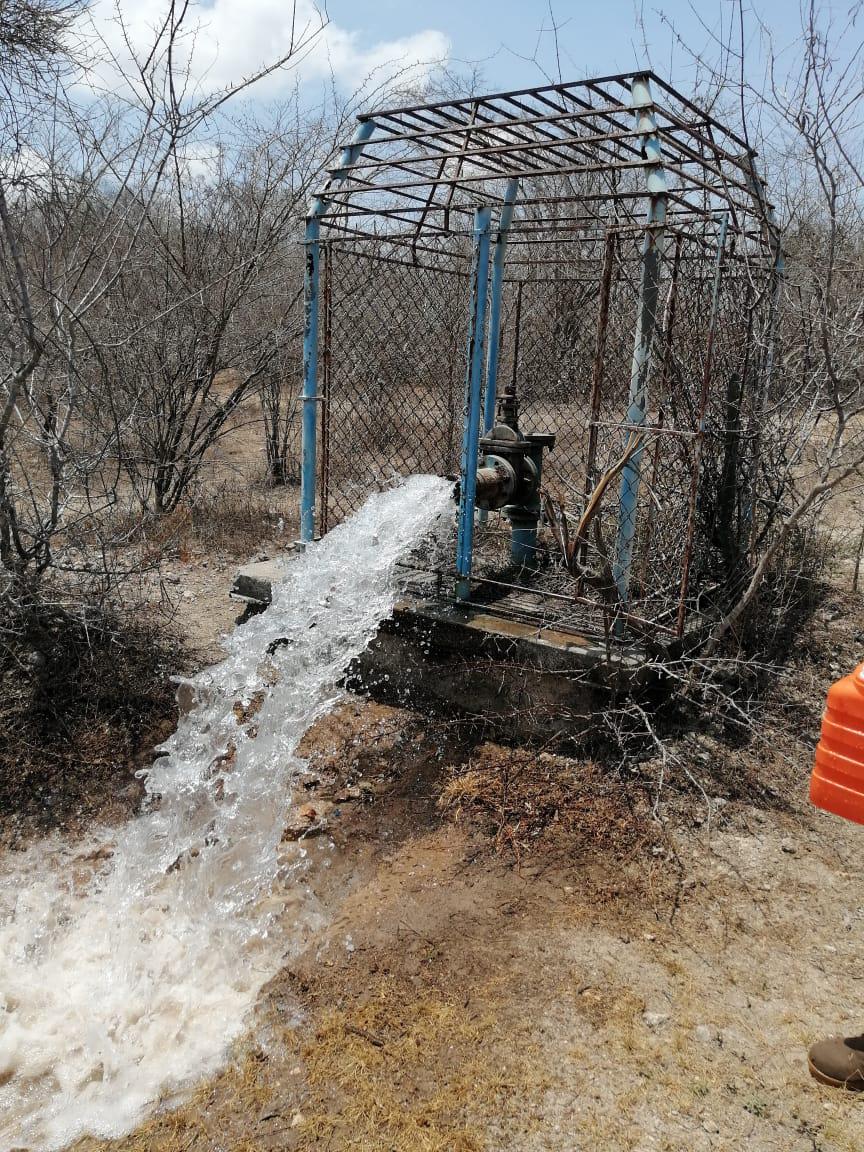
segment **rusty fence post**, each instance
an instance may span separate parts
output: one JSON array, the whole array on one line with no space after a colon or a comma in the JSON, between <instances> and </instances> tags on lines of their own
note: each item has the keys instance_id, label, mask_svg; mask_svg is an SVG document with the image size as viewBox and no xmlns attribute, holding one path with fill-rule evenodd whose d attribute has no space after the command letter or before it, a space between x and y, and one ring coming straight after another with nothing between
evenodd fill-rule
<instances>
[{"instance_id":1,"label":"rusty fence post","mask_svg":"<svg viewBox=\"0 0 864 1152\"><path fill-rule=\"evenodd\" d=\"M608 330L611 290L615 258L616 235L610 228L605 238L594 355L592 365L588 443L586 455L584 492L586 507L596 482L596 461L599 433L599 424L602 396L602 386ZM584 567L587 557L587 541L582 541L579 546L579 562Z\"/></svg>"},{"instance_id":2,"label":"rusty fence post","mask_svg":"<svg viewBox=\"0 0 864 1152\"><path fill-rule=\"evenodd\" d=\"M657 431L652 458L652 468L648 491L653 494L656 490L657 477L659 473L662 433L665 422L665 410L663 406L668 391L671 362L671 351L677 310L678 288L682 243L682 237L680 232L676 234L670 282L664 309L663 330L663 355L661 379L659 391L660 403L657 422ZM646 585L656 517L656 501L651 499L648 506L639 581L643 589Z\"/></svg>"},{"instance_id":3,"label":"rusty fence post","mask_svg":"<svg viewBox=\"0 0 864 1152\"><path fill-rule=\"evenodd\" d=\"M705 418L710 391L712 364L718 317L725 247L730 213L724 212L720 215L708 332L704 361L695 441L692 450L691 478L688 505L688 515L676 627L679 637L683 634L686 615L686 599L688 591L696 524L696 511L702 453L705 433Z\"/></svg>"}]
</instances>

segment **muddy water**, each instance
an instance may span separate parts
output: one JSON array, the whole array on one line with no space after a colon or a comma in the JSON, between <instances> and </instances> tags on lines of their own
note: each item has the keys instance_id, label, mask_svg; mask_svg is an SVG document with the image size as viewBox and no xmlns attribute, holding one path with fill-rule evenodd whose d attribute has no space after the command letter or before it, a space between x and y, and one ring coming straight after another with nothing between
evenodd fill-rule
<instances>
[{"instance_id":1,"label":"muddy water","mask_svg":"<svg viewBox=\"0 0 864 1152\"><path fill-rule=\"evenodd\" d=\"M393 605L395 561L442 517L450 486L435 477L414 477L399 488L372 497L355 516L289 563L270 609L229 638L227 659L196 679L197 708L185 717L148 774L145 811L121 829L72 846L55 838L35 845L0 865L0 1147L57 1148L84 1132L117 1136L132 1127L153 1101L218 1068L262 985L277 969L301 917L314 918L314 909L279 918L271 896L278 871L277 850L285 820L285 797L300 766L293 753L304 731L338 697L337 679ZM238 717L237 701L261 701L259 711Z\"/></svg>"}]
</instances>

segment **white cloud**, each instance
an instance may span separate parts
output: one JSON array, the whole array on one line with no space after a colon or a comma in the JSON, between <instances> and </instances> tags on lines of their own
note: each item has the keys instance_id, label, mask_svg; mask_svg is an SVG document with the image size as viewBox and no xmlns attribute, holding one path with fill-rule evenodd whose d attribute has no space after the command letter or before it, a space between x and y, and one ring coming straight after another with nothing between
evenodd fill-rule
<instances>
[{"instance_id":1,"label":"white cloud","mask_svg":"<svg viewBox=\"0 0 864 1152\"><path fill-rule=\"evenodd\" d=\"M265 78L255 92L270 97L297 78L312 80L329 78L331 72L340 88L350 93L372 75L375 88L397 77L401 81L421 78L447 57L450 43L444 33L429 28L403 38L364 44L361 32L330 23L320 33L320 16L312 0L296 0L296 11L290 0L213 0L206 4L192 0L182 55L190 62L191 74L202 92L217 90L248 76L290 51L292 42L306 45L299 53L296 66ZM151 0L119 0L119 13L127 38L137 53L147 52L166 9L164 0L156 7ZM129 57L114 0L96 0L89 10L95 34L106 42L124 69Z\"/></svg>"},{"instance_id":2,"label":"white cloud","mask_svg":"<svg viewBox=\"0 0 864 1152\"><path fill-rule=\"evenodd\" d=\"M51 164L45 155L30 145L22 145L16 152L0 155L0 177L3 181L5 194L9 199L17 202L31 192L37 191L42 192L50 187Z\"/></svg>"}]
</instances>

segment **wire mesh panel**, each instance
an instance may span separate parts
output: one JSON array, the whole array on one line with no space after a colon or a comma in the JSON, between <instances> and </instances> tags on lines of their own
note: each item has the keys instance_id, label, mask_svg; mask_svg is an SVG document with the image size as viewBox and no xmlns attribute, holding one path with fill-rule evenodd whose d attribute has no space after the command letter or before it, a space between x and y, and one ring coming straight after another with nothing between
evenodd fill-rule
<instances>
[{"instance_id":1,"label":"wire mesh panel","mask_svg":"<svg viewBox=\"0 0 864 1152\"><path fill-rule=\"evenodd\" d=\"M513 381L519 399L521 427L527 432L554 432L557 440L544 465L547 487L563 496L584 471L587 448L593 354L597 321L598 283L590 279L578 280L563 277L543 278L506 286L500 381Z\"/></svg>"},{"instance_id":2,"label":"wire mesh panel","mask_svg":"<svg viewBox=\"0 0 864 1152\"><path fill-rule=\"evenodd\" d=\"M718 253L717 240L669 233L663 247L644 428L627 424L636 327L640 306L643 235L610 233L573 275L573 262L504 285L498 382L515 384L523 431L555 432L557 442L544 463L544 488L575 525L598 489L604 490L581 546L584 598L602 607L611 592L617 537L622 525L621 492L623 465L639 459L638 497L632 507L633 545L628 594L630 615L679 632L689 607L697 607L706 587L733 575L747 536L747 477L754 435L752 282L733 253ZM466 272L408 264L332 245L326 259L322 368L321 527L325 531L357 507L370 491L416 471L456 475L461 449L469 286ZM495 518L476 538L486 574L505 573L509 563L506 533ZM553 572L546 582L559 586Z\"/></svg>"},{"instance_id":3,"label":"wire mesh panel","mask_svg":"<svg viewBox=\"0 0 864 1152\"><path fill-rule=\"evenodd\" d=\"M458 470L462 431L461 417L466 355L467 276L454 271L414 267L356 251L331 248L327 258L322 386L321 523L323 532L353 511L369 493L398 477L420 472L454 476Z\"/></svg>"}]
</instances>

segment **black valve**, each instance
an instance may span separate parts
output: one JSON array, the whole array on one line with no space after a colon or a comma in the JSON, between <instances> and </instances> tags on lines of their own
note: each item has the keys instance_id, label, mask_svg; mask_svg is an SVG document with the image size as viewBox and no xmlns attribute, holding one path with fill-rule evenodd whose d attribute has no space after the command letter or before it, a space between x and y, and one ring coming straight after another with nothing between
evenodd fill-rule
<instances>
[{"instance_id":1,"label":"black valve","mask_svg":"<svg viewBox=\"0 0 864 1152\"><path fill-rule=\"evenodd\" d=\"M511 385L502 393L497 406L496 423L479 441L479 450L483 460L477 474L476 507L488 511L502 509L512 525L512 560L519 565L532 566L536 557L536 535L541 513L540 493L543 451L553 448L555 441L555 434L541 433L522 434L518 422L518 403L514 389Z\"/></svg>"}]
</instances>

